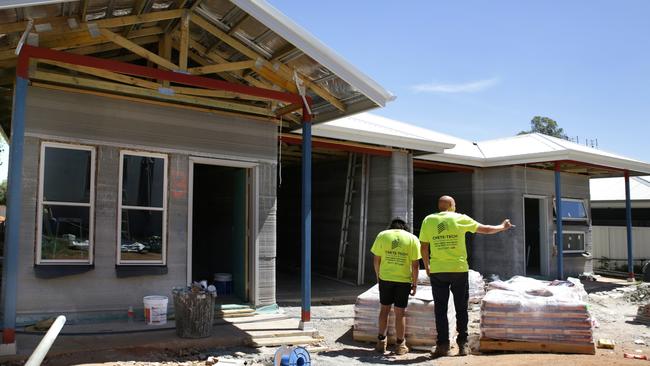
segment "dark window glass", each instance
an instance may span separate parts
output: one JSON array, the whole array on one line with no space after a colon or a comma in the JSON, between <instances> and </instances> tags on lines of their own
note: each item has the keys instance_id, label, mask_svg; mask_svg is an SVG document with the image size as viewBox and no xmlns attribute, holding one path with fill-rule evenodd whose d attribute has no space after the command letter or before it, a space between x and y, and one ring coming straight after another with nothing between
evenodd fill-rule
<instances>
[{"instance_id":1,"label":"dark window glass","mask_svg":"<svg viewBox=\"0 0 650 366\"><path fill-rule=\"evenodd\" d=\"M124 155L123 157L122 204L126 206L157 207L163 208L164 164L164 159L151 157Z\"/></svg>"},{"instance_id":2,"label":"dark window glass","mask_svg":"<svg viewBox=\"0 0 650 366\"><path fill-rule=\"evenodd\" d=\"M89 203L90 199L90 193L91 151L51 147L45 147L44 161L43 194L43 200L52 202L68 202Z\"/></svg>"},{"instance_id":3,"label":"dark window glass","mask_svg":"<svg viewBox=\"0 0 650 366\"><path fill-rule=\"evenodd\" d=\"M43 205L42 224L41 259L46 260L87 260L89 257L89 226L90 208L88 207L49 205Z\"/></svg>"},{"instance_id":4,"label":"dark window glass","mask_svg":"<svg viewBox=\"0 0 650 366\"><path fill-rule=\"evenodd\" d=\"M585 245L584 241L585 237L584 233L563 233L563 251L584 251Z\"/></svg>"},{"instance_id":5,"label":"dark window glass","mask_svg":"<svg viewBox=\"0 0 650 366\"><path fill-rule=\"evenodd\" d=\"M162 261L163 212L150 210L123 209L121 221L121 260Z\"/></svg>"}]
</instances>

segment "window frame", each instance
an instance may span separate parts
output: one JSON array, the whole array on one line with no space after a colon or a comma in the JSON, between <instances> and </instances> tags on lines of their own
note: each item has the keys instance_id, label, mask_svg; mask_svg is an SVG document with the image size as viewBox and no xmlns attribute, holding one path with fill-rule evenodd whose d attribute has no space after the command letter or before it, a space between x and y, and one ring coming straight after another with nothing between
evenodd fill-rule
<instances>
[{"instance_id":1,"label":"window frame","mask_svg":"<svg viewBox=\"0 0 650 366\"><path fill-rule=\"evenodd\" d=\"M36 265L92 265L94 262L94 234L95 218L94 214L95 204L96 160L96 147L94 146L69 143L46 141L41 142L40 151L37 212L36 249L35 261ZM42 259L43 205L54 205L76 207L89 207L89 229L88 236L89 244L87 260L77 259ZM72 150L85 151L90 151L91 155L90 174L90 182L89 203L79 203L52 201L44 201L43 196L44 190L45 150L49 147Z\"/></svg>"},{"instance_id":2,"label":"window frame","mask_svg":"<svg viewBox=\"0 0 650 366\"><path fill-rule=\"evenodd\" d=\"M563 217L561 221L580 222L589 222L590 218L589 211L587 207L587 203L585 199L580 199L563 197L560 199L564 201L575 202L581 202L586 216L582 218ZM554 218L557 220L557 200L558 199L554 198L553 213Z\"/></svg>"},{"instance_id":3,"label":"window frame","mask_svg":"<svg viewBox=\"0 0 650 366\"><path fill-rule=\"evenodd\" d=\"M117 216L116 265L121 266L166 266L167 262L167 237L168 185L168 154L131 150L120 150L119 159L119 166L117 200ZM161 260L124 260L121 258L122 228L122 209L150 211L162 211L162 231L161 235L162 241L162 245ZM164 164L163 169L163 187L162 208L147 206L135 206L123 205L123 195L124 156L130 156L159 158L163 159Z\"/></svg>"},{"instance_id":4,"label":"window frame","mask_svg":"<svg viewBox=\"0 0 650 366\"><path fill-rule=\"evenodd\" d=\"M565 250L563 247L563 254L578 253L585 253L586 251L586 247L587 233L586 231L578 230L563 230L563 235L566 234L582 234L583 236L583 248L578 250ZM556 246L557 244L557 230L554 230L554 242ZM563 240L563 244L564 246L564 242Z\"/></svg>"}]
</instances>

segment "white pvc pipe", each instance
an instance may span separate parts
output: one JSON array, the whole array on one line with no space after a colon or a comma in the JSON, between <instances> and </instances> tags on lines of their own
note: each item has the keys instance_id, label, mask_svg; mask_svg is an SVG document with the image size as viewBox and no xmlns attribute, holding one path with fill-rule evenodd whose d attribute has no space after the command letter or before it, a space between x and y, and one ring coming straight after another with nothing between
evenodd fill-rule
<instances>
[{"instance_id":1,"label":"white pvc pipe","mask_svg":"<svg viewBox=\"0 0 650 366\"><path fill-rule=\"evenodd\" d=\"M66 321L66 317L60 314L54 322L34 351L25 364L25 366L40 366L41 364L64 325Z\"/></svg>"}]
</instances>

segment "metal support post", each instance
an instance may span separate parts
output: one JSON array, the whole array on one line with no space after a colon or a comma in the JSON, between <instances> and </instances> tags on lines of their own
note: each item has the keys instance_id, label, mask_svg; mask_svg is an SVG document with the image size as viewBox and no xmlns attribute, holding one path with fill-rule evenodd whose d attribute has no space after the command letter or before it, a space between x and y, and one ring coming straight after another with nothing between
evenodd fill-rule
<instances>
[{"instance_id":1,"label":"metal support post","mask_svg":"<svg viewBox=\"0 0 650 366\"><path fill-rule=\"evenodd\" d=\"M555 162L555 179L556 213L556 224L557 228L556 232L557 258L557 279L564 280L563 257L563 210L562 205L561 182L561 166L559 162Z\"/></svg>"},{"instance_id":2,"label":"metal support post","mask_svg":"<svg viewBox=\"0 0 650 366\"><path fill-rule=\"evenodd\" d=\"M627 170L625 173L625 183L626 205L626 215L627 237L627 253L628 275L628 281L633 282L635 279L633 264L633 256L634 258L633 249L632 224L631 195L630 188L629 173Z\"/></svg>"},{"instance_id":3,"label":"metal support post","mask_svg":"<svg viewBox=\"0 0 650 366\"><path fill-rule=\"evenodd\" d=\"M303 109L303 127L302 132L303 136L302 143L302 265L301 263L302 275L301 287L302 289L302 306L300 328L305 329L311 328L311 318L310 314L311 300L311 206L312 162L312 143L311 122L308 114Z\"/></svg>"},{"instance_id":4,"label":"metal support post","mask_svg":"<svg viewBox=\"0 0 650 366\"><path fill-rule=\"evenodd\" d=\"M3 271L4 293L3 299L4 323L2 344L15 344L16 305L17 291L18 258L22 203L22 184L21 180L22 174L24 142L25 106L28 81L25 77L17 76L15 85L12 115L9 159L6 226Z\"/></svg>"}]
</instances>

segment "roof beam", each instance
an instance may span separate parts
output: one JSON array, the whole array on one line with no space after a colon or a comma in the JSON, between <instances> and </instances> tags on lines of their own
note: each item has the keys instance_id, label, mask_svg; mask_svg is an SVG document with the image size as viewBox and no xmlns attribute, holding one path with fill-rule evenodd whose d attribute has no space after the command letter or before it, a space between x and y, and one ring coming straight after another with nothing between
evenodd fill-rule
<instances>
[{"instance_id":1,"label":"roof beam","mask_svg":"<svg viewBox=\"0 0 650 366\"><path fill-rule=\"evenodd\" d=\"M185 71L187 70L188 61L189 39L189 31L190 13L185 11L181 19L180 26L179 56L179 64L180 70Z\"/></svg>"},{"instance_id":2,"label":"roof beam","mask_svg":"<svg viewBox=\"0 0 650 366\"><path fill-rule=\"evenodd\" d=\"M219 73L231 71L254 68L255 66L255 61L249 60L251 61L244 61L224 63L209 65L208 66L196 67L188 69L188 72L195 75L201 75L206 74Z\"/></svg>"},{"instance_id":3,"label":"roof beam","mask_svg":"<svg viewBox=\"0 0 650 366\"><path fill-rule=\"evenodd\" d=\"M79 10L79 19L77 19L81 22L86 22L86 17L88 6L88 4L90 0L82 0L80 1Z\"/></svg>"},{"instance_id":4,"label":"roof beam","mask_svg":"<svg viewBox=\"0 0 650 366\"><path fill-rule=\"evenodd\" d=\"M39 80L85 88L102 90L117 93L134 95L197 105L227 110L231 110L258 115L267 116L271 117L272 115L268 109L242 104L198 97L173 94L174 95L162 94L156 90L147 89L133 86L102 81L36 70L31 73L30 78L35 80Z\"/></svg>"},{"instance_id":5,"label":"roof beam","mask_svg":"<svg viewBox=\"0 0 650 366\"><path fill-rule=\"evenodd\" d=\"M47 64L67 69L110 80L154 90L158 90L160 84L126 75L121 74L86 66L70 64L68 63L43 59L37 59L38 63Z\"/></svg>"},{"instance_id":6,"label":"roof beam","mask_svg":"<svg viewBox=\"0 0 650 366\"><path fill-rule=\"evenodd\" d=\"M153 53L123 37L107 29L101 29L101 34L108 40L127 49L133 53L138 55L152 62L169 70L178 70L178 66L167 60Z\"/></svg>"},{"instance_id":7,"label":"roof beam","mask_svg":"<svg viewBox=\"0 0 650 366\"><path fill-rule=\"evenodd\" d=\"M267 61L258 53L209 22L199 15L192 17L191 21L214 36L220 39L234 49L251 59L255 60L262 59L262 67L266 68L270 71L260 70L261 77L268 78L277 85L287 89L287 90L295 92L297 89L293 80L293 71L288 66L281 63L277 63L277 73L275 70L276 66ZM306 76L300 75L306 86L322 98L326 100L340 110L344 112L346 108L345 104L332 95L329 91L313 82ZM276 75L285 80L281 82L274 75ZM288 86L291 83L293 87Z\"/></svg>"},{"instance_id":8,"label":"roof beam","mask_svg":"<svg viewBox=\"0 0 650 366\"><path fill-rule=\"evenodd\" d=\"M162 11L138 15L125 16L98 20L90 22L85 22L81 23L78 28L70 29L67 23L67 17L59 17L35 19L34 25L49 23L55 28L57 27L71 31L86 31L88 28L88 23L96 24L100 28L114 28L144 23L155 22L165 20L180 18L185 10L181 9L175 9L173 10ZM12 23L0 24L0 34L19 32L25 31L28 21L21 21Z\"/></svg>"}]
</instances>

